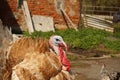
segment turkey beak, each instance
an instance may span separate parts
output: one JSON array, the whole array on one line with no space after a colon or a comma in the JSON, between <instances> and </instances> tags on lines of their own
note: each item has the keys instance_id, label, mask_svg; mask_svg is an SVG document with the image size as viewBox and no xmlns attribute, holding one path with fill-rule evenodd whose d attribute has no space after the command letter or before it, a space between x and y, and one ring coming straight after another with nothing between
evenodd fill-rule
<instances>
[{"instance_id":1,"label":"turkey beak","mask_svg":"<svg viewBox=\"0 0 120 80\"><path fill-rule=\"evenodd\" d=\"M62 43L59 45L65 48L65 51L67 54L68 48L65 42L63 40Z\"/></svg>"}]
</instances>

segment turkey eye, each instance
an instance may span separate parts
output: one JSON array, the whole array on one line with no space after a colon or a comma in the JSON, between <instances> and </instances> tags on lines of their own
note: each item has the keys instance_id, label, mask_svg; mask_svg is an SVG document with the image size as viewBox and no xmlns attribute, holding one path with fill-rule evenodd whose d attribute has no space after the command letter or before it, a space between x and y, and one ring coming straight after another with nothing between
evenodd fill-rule
<instances>
[{"instance_id":1,"label":"turkey eye","mask_svg":"<svg viewBox=\"0 0 120 80\"><path fill-rule=\"evenodd\" d=\"M56 41L61 41L58 39L56 39Z\"/></svg>"}]
</instances>

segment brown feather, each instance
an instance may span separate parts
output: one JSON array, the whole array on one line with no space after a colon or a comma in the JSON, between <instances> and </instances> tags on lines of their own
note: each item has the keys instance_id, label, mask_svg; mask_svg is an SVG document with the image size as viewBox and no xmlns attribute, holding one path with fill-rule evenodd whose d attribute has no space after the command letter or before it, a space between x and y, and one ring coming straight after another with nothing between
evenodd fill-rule
<instances>
[{"instance_id":1,"label":"brown feather","mask_svg":"<svg viewBox=\"0 0 120 80\"><path fill-rule=\"evenodd\" d=\"M49 45L48 40L39 38L35 38L33 39L29 37L25 37L23 38L22 38L18 40L12 45L8 56L6 68L7 71L5 72L8 73L9 71L9 75L3 77L8 77L9 79L6 78L6 80L11 80L11 77L10 77L12 73L13 72L15 71L20 80L73 80L68 78L70 78L70 76L69 72L65 71L67 72L61 71L61 67L62 65L58 58L58 56L56 56L56 54L50 52L49 49L50 46ZM38 79L40 77L43 79Z\"/></svg>"},{"instance_id":2,"label":"brown feather","mask_svg":"<svg viewBox=\"0 0 120 80\"><path fill-rule=\"evenodd\" d=\"M49 47L48 40L44 39L37 38L33 39L29 37L25 38L22 38L15 42L12 46L10 51L8 61L12 64L10 64L12 67L21 62L21 60L22 62L26 53L33 52L38 51L36 52L42 53L49 52Z\"/></svg>"},{"instance_id":3,"label":"brown feather","mask_svg":"<svg viewBox=\"0 0 120 80\"><path fill-rule=\"evenodd\" d=\"M22 62L18 64L14 67L13 68L13 72L14 70L17 74L20 80L32 80L33 76L35 79L36 80L48 80L52 77L56 76L61 70L61 64L58 59L56 55L52 53L47 52L45 53L40 53L39 55L39 52L34 52L32 53L28 53L25 57L25 58ZM23 70L26 71L28 72L24 72L24 73L23 75ZM26 78L26 77L30 79L26 79L25 78ZM24 78L24 79L21 79L23 78Z\"/></svg>"},{"instance_id":4,"label":"brown feather","mask_svg":"<svg viewBox=\"0 0 120 80\"><path fill-rule=\"evenodd\" d=\"M7 79L5 80L9 80L6 78L10 78L10 73L13 71L11 70L12 68L13 67L22 61L23 61L24 57L25 57L26 53L35 52L36 51L40 53L50 52L49 51L49 44L47 39L35 38L34 39L29 37L24 37L18 40L13 43L10 50L8 54L9 54L8 57L8 58L6 62L6 69L4 69L3 74L5 74L4 77L5 78ZM9 71L9 75L5 76L7 72L7 75Z\"/></svg>"}]
</instances>

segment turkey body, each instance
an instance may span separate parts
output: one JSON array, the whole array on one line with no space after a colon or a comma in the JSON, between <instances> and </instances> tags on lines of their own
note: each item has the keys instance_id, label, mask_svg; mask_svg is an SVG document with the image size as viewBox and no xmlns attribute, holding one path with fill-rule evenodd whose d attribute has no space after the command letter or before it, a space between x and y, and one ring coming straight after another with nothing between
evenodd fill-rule
<instances>
[{"instance_id":1,"label":"turkey body","mask_svg":"<svg viewBox=\"0 0 120 80\"><path fill-rule=\"evenodd\" d=\"M29 37L24 37L14 42L8 54L6 64L6 73L9 75L4 75L5 80L72 80L70 77L69 72L65 71L62 70L62 64L58 58L58 57L54 52L50 52L50 45L48 40L47 39L35 38L34 39Z\"/></svg>"}]
</instances>

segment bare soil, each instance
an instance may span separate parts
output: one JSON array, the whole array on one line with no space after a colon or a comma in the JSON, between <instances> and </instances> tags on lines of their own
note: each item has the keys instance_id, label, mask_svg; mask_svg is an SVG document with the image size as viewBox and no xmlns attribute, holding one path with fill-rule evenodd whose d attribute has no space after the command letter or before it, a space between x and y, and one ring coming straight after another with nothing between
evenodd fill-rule
<instances>
[{"instance_id":1,"label":"bare soil","mask_svg":"<svg viewBox=\"0 0 120 80\"><path fill-rule=\"evenodd\" d=\"M101 76L100 72L103 65L104 64L105 64L107 69L110 73L113 72L120 72L120 58L119 54L112 56L108 54L107 55L105 54L107 56L104 56L104 53L100 53L103 55L99 56L92 56L96 54L97 53L94 53L90 54L89 52L87 53L82 54L84 53L77 53L72 51L72 54L70 51L70 54L77 57L76 60L71 61L71 69L74 74L75 74L76 78L75 80L101 80Z\"/></svg>"}]
</instances>

